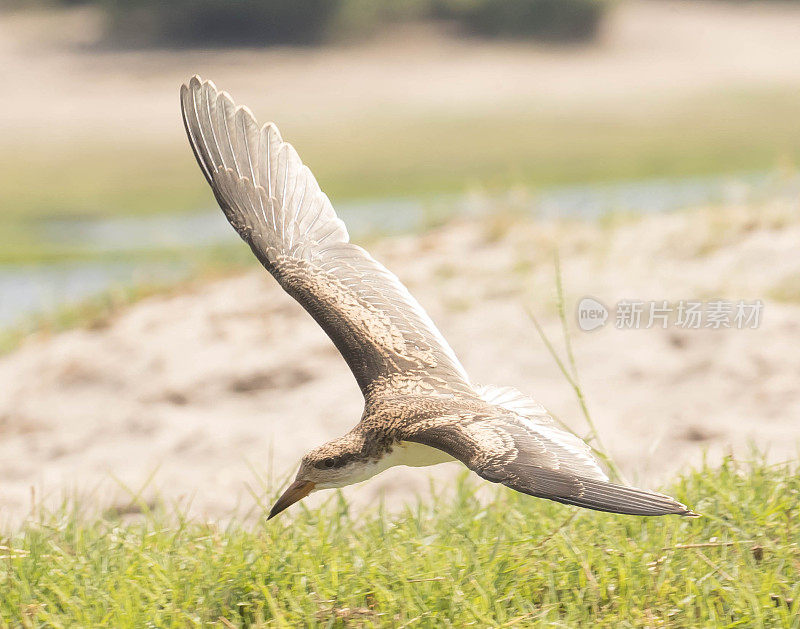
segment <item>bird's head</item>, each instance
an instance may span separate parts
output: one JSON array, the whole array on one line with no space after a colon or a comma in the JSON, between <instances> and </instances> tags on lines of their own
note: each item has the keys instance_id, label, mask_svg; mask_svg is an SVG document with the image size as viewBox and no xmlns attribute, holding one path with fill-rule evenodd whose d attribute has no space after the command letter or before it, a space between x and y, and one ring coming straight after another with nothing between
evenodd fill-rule
<instances>
[{"instance_id":1,"label":"bird's head","mask_svg":"<svg viewBox=\"0 0 800 629\"><path fill-rule=\"evenodd\" d=\"M280 497L271 510L268 520L315 490L341 487L365 480L373 474L367 472L372 466L363 452L363 440L356 438L352 435L346 435L341 438L325 444L309 452L303 457L295 479Z\"/></svg>"}]
</instances>

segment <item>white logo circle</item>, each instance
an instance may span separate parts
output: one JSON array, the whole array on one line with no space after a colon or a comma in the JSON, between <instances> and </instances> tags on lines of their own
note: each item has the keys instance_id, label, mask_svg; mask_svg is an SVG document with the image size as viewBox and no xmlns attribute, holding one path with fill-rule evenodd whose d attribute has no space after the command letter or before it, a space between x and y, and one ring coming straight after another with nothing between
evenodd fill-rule
<instances>
[{"instance_id":1,"label":"white logo circle","mask_svg":"<svg viewBox=\"0 0 800 629\"><path fill-rule=\"evenodd\" d=\"M605 305L598 300L587 296L580 300L577 307L577 314L578 324L581 330L586 331L591 331L604 326L609 316L609 312Z\"/></svg>"}]
</instances>

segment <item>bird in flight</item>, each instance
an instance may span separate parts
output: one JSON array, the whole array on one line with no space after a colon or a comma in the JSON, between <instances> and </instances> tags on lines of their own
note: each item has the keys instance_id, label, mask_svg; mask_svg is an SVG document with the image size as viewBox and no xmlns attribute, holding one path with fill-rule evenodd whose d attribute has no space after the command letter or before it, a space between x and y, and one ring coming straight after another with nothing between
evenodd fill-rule
<instances>
[{"instance_id":1,"label":"bird in flight","mask_svg":"<svg viewBox=\"0 0 800 629\"><path fill-rule=\"evenodd\" d=\"M275 503L269 519L316 490L341 487L366 480L394 465L428 466L456 459L483 478L529 495L596 510L635 515L697 515L668 495L610 483L584 441L557 426L541 405L511 387L474 385L441 333L399 279L362 248L349 242L348 232L308 168L271 122L260 128L249 108L236 106L230 95L196 75L180 89L183 121L195 157L227 219L274 278L324 329L350 368L365 398L363 417L350 432L308 452L302 459L295 479Z\"/></svg>"}]
</instances>

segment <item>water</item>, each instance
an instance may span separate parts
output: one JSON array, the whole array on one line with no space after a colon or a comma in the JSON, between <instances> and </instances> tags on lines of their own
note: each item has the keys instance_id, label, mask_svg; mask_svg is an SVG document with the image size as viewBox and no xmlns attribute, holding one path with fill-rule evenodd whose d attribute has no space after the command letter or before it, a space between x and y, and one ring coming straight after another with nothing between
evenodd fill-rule
<instances>
[{"instance_id":1,"label":"water","mask_svg":"<svg viewBox=\"0 0 800 629\"><path fill-rule=\"evenodd\" d=\"M179 280L189 272L189 265L178 263L102 262L74 263L35 265L0 265L0 327L7 327L32 314L51 312L66 305L78 303L115 286L130 285L152 282L167 282Z\"/></svg>"},{"instance_id":2,"label":"water","mask_svg":"<svg viewBox=\"0 0 800 629\"><path fill-rule=\"evenodd\" d=\"M369 232L393 233L417 229L434 215L440 217L457 214L478 215L492 212L496 207L509 207L543 216L596 218L613 211L644 213L670 211L704 204L753 202L761 198L781 196L800 196L800 178L779 179L767 174L668 180L664 179L610 184L570 186L545 190L535 195L527 194L441 196L434 199L386 199L335 204L354 238ZM133 260L120 262L98 261L91 262L0 266L0 327L9 326L31 314L51 311L64 305L74 303L118 285L132 285L142 282L176 281L190 272L189 263ZM89 253L115 253L217 245L236 242L238 237L217 208L199 213L142 217L121 217L48 220L40 226L39 237L49 243L77 247Z\"/></svg>"}]
</instances>

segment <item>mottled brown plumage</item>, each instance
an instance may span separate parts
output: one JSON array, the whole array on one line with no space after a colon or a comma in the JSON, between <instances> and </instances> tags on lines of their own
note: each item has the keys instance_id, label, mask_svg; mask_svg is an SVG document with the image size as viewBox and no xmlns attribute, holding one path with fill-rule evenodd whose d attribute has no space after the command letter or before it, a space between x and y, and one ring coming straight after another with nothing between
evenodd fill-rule
<instances>
[{"instance_id":1,"label":"mottled brown plumage","mask_svg":"<svg viewBox=\"0 0 800 629\"><path fill-rule=\"evenodd\" d=\"M345 485L364 480L393 465L427 465L457 459L488 481L502 483L522 493L598 510L644 515L693 514L685 506L662 494L611 484L582 440L556 426L543 407L511 388L473 386L454 353L425 312L398 279L360 247L350 243L346 228L291 145L283 142L276 127L270 123L260 129L251 113L209 82L194 76L180 91L184 124L196 159L226 217L258 259L288 293L298 301L327 333L352 371L365 397L365 409L360 422L347 434L306 454L294 482L274 506L271 517L314 490Z\"/></svg>"}]
</instances>

